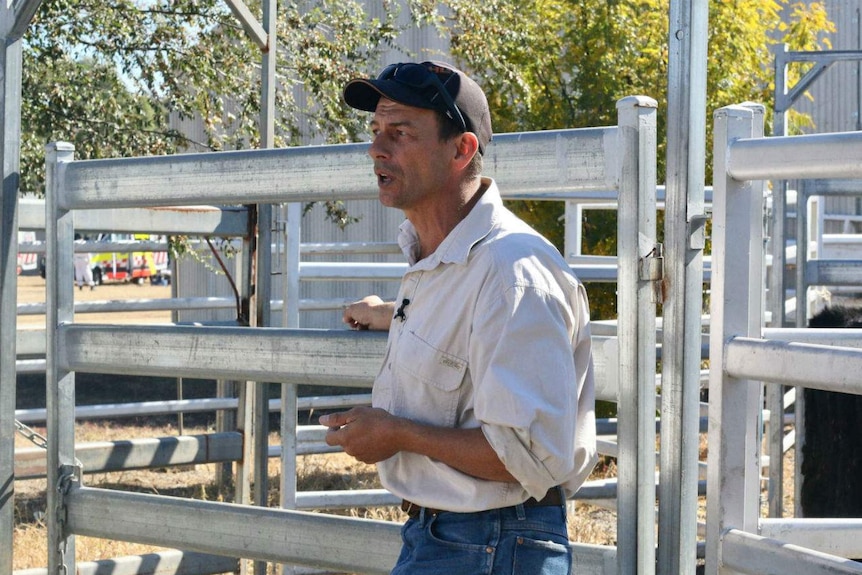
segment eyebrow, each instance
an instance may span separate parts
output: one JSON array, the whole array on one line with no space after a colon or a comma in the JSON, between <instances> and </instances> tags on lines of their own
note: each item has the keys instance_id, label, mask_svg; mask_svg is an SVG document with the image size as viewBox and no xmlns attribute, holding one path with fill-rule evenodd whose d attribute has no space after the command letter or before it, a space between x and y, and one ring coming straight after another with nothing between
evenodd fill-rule
<instances>
[{"instance_id":1,"label":"eyebrow","mask_svg":"<svg viewBox=\"0 0 862 575\"><path fill-rule=\"evenodd\" d=\"M400 120L402 121L386 122L387 125L393 127L405 127L403 126L411 127L415 125L414 121L408 120ZM379 126L381 123L376 120L372 119L369 125L370 128L374 128L375 126Z\"/></svg>"}]
</instances>

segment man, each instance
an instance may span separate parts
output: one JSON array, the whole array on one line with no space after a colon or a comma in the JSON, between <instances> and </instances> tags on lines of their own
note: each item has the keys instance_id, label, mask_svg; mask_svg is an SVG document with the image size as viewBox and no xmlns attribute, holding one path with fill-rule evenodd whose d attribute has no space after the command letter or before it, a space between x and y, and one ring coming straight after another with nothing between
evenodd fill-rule
<instances>
[{"instance_id":1,"label":"man","mask_svg":"<svg viewBox=\"0 0 862 575\"><path fill-rule=\"evenodd\" d=\"M75 251L74 256L75 280L76 284L81 291L85 282L93 291L95 285L91 265L91 254L88 253ZM86 240L82 238L80 234L75 234L74 239L75 244L82 245L86 244Z\"/></svg>"},{"instance_id":2,"label":"man","mask_svg":"<svg viewBox=\"0 0 862 575\"><path fill-rule=\"evenodd\" d=\"M568 574L572 557L567 537L565 500L581 485L595 463L595 415L587 298L584 290L556 249L504 207L495 181L481 177L482 159L492 135L487 99L475 81L445 63L427 62L390 65L375 79L354 79L343 91L347 104L373 113L371 155L383 205L403 210L407 219L400 229L399 242L410 264L394 303L372 296L346 308L344 321L358 329L389 329L387 353L373 389L373 406L320 417L329 428L326 441L364 462L377 464L382 484L399 497L409 518L402 532L404 547L392 574Z\"/></svg>"}]
</instances>

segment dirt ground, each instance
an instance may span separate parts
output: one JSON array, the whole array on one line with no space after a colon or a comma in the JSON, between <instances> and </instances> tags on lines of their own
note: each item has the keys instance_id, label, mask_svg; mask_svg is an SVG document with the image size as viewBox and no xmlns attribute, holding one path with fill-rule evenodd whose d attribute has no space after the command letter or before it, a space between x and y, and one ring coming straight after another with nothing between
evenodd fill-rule
<instances>
[{"instance_id":1,"label":"dirt ground","mask_svg":"<svg viewBox=\"0 0 862 575\"><path fill-rule=\"evenodd\" d=\"M149 300L171 298L171 286L152 285L147 282L141 285L130 283L110 283L97 286L91 291L86 285L82 290L74 288L75 301ZM90 323L121 323L125 321L136 323L163 323L171 321L171 311L147 311L137 312L86 314L76 315L75 321ZM18 276L17 303L45 303L45 280L36 273ZM18 326L22 329L42 329L45 325L45 315L18 315Z\"/></svg>"}]
</instances>

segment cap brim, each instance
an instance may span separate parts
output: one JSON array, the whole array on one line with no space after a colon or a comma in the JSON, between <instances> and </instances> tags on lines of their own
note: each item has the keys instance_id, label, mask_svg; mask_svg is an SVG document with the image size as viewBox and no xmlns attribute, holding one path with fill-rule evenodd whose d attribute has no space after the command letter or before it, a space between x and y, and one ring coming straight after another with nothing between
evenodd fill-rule
<instances>
[{"instance_id":1,"label":"cap brim","mask_svg":"<svg viewBox=\"0 0 862 575\"><path fill-rule=\"evenodd\" d=\"M383 97L406 105L429 109L434 109L433 105L429 103L427 98L420 94L410 87L400 83L388 80L353 79L345 86L343 94L345 102L350 106L357 109L371 112L375 111L380 98Z\"/></svg>"}]
</instances>

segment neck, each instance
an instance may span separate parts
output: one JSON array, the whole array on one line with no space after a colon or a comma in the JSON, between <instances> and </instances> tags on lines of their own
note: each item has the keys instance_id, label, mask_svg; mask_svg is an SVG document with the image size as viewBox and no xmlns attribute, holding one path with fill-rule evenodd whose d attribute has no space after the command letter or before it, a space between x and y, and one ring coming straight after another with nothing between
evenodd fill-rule
<instances>
[{"instance_id":1,"label":"neck","mask_svg":"<svg viewBox=\"0 0 862 575\"><path fill-rule=\"evenodd\" d=\"M415 227L420 243L420 260L433 253L451 232L470 212L486 189L488 185L478 177L471 180L464 182L462 186L445 201L439 201L433 205L431 209L424 209L406 214L408 218Z\"/></svg>"}]
</instances>

